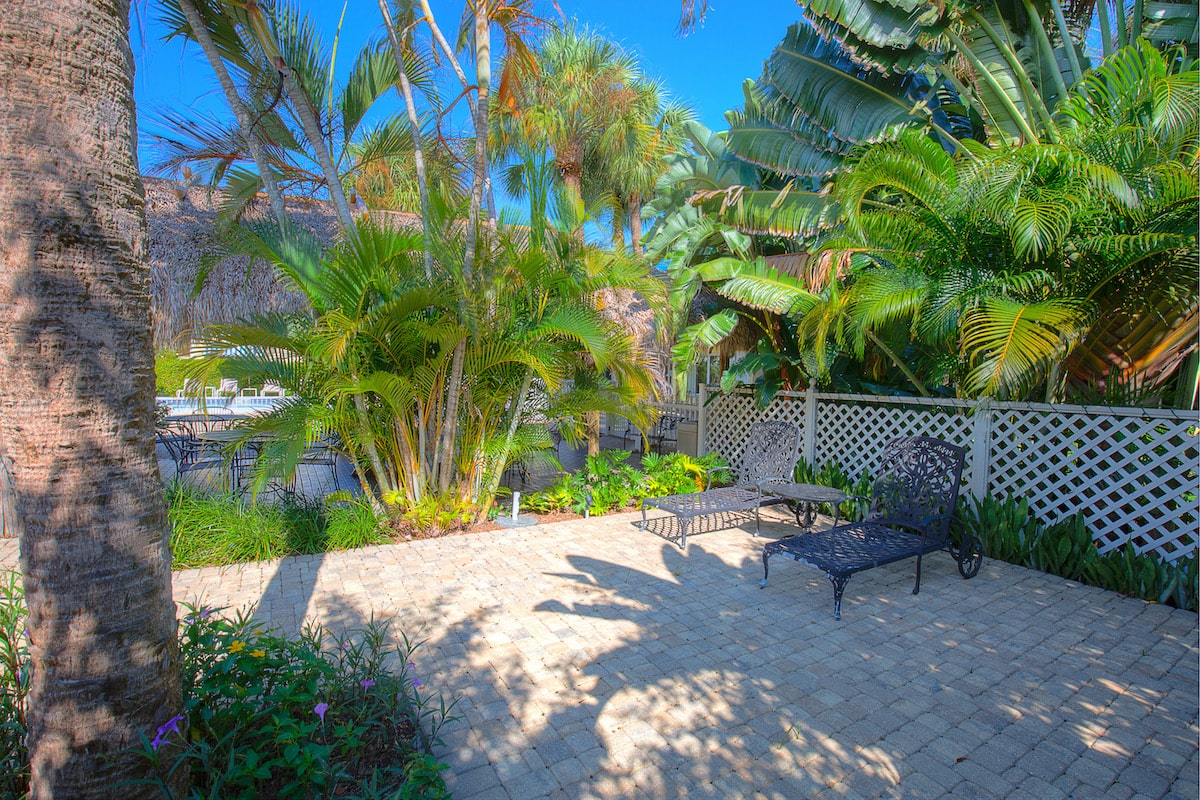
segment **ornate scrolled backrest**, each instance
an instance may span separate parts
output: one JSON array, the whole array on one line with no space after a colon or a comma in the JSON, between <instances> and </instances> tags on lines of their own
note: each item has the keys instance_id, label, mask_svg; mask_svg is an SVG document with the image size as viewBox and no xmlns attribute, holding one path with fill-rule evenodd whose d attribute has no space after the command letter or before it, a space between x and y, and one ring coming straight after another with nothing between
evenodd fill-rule
<instances>
[{"instance_id":1,"label":"ornate scrolled backrest","mask_svg":"<svg viewBox=\"0 0 1200 800\"><path fill-rule=\"evenodd\" d=\"M965 449L928 436L915 436L894 439L885 444L874 487L872 507L868 519L879 521L894 520L916 525L936 515L946 515L927 531L931 535L944 538L949 534L950 515L954 513L965 459Z\"/></svg>"},{"instance_id":2,"label":"ornate scrolled backrest","mask_svg":"<svg viewBox=\"0 0 1200 800\"><path fill-rule=\"evenodd\" d=\"M799 431L795 425L781 421L764 421L751 426L738 477L738 483L744 485L755 484L762 480L771 479L791 481L799 454Z\"/></svg>"}]
</instances>

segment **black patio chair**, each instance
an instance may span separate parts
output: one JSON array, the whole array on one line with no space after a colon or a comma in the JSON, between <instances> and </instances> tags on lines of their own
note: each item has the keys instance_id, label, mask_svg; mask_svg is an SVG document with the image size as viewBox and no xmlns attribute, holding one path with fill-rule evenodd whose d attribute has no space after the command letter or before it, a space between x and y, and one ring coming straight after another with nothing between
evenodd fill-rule
<instances>
[{"instance_id":1,"label":"black patio chair","mask_svg":"<svg viewBox=\"0 0 1200 800\"><path fill-rule=\"evenodd\" d=\"M218 449L208 446L194 435L190 428L181 423L174 423L156 428L156 439L158 444L164 448L175 467L176 477L182 482L188 474L214 469L223 472L225 468L225 463L221 453Z\"/></svg>"},{"instance_id":2,"label":"black patio chair","mask_svg":"<svg viewBox=\"0 0 1200 800\"><path fill-rule=\"evenodd\" d=\"M885 445L872 495L870 509L863 521L841 525L823 531L788 537L766 545L763 554L764 576L760 586L766 587L769 557L779 555L822 570L833 584L835 618L840 620L841 602L847 582L854 573L909 558L917 558L914 594L919 593L923 555L943 549L950 551L963 578L975 577L982 563L982 547L979 540L960 529L956 540L952 526L964 462L964 449L925 435L893 439Z\"/></svg>"},{"instance_id":3,"label":"black patio chair","mask_svg":"<svg viewBox=\"0 0 1200 800\"><path fill-rule=\"evenodd\" d=\"M759 510L761 506L787 502L784 498L763 493L764 485L774 482L791 482L799 455L799 429L794 425L781 421L767 421L754 424L750 429L741 467L737 472L735 485L695 493L643 499L641 528L645 530L648 522L646 508L657 508L675 515L679 519L681 533L679 547L685 549L689 525L698 517L754 510L755 516L755 535L760 531Z\"/></svg>"}]
</instances>

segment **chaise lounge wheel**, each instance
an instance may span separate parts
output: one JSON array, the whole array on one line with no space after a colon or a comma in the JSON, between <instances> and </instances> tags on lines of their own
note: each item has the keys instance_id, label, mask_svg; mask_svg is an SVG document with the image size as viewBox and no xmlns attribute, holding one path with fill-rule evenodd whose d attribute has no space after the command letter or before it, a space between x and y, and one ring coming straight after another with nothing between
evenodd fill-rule
<instances>
[{"instance_id":1,"label":"chaise lounge wheel","mask_svg":"<svg viewBox=\"0 0 1200 800\"><path fill-rule=\"evenodd\" d=\"M956 555L958 570L964 579L969 579L977 575L981 567L983 559L982 544L980 540L973 536L964 536L961 548Z\"/></svg>"}]
</instances>

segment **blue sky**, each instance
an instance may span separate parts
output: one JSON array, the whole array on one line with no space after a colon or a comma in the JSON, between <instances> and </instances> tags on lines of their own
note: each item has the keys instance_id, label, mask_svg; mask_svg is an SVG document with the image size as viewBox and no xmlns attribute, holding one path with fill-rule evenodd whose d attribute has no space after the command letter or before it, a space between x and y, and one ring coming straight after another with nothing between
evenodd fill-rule
<instances>
[{"instance_id":1,"label":"blue sky","mask_svg":"<svg viewBox=\"0 0 1200 800\"><path fill-rule=\"evenodd\" d=\"M793 0L745 0L741 3L714 0L704 26L683 39L675 34L680 4L674 0L558 0L564 13L605 33L639 58L645 72L664 81L672 96L691 104L704 124L716 130L725 130L724 111L741 106L741 81L758 76L762 63L800 12ZM158 24L156 2L135 3L137 9L132 36L137 67L135 92L142 129L149 128L149 114L155 107L197 107L224 114L225 103L198 47L162 42L163 28ZM354 53L379 30L379 14L376 0L348 0L339 53L339 74L348 69ZM340 0L309 0L301 5L311 11L331 43L344 5ZM434 0L433 7L442 28L455 29L463 6L461 1ZM143 144L142 166L147 169L151 159ZM550 3L544 4L549 14L557 16Z\"/></svg>"}]
</instances>

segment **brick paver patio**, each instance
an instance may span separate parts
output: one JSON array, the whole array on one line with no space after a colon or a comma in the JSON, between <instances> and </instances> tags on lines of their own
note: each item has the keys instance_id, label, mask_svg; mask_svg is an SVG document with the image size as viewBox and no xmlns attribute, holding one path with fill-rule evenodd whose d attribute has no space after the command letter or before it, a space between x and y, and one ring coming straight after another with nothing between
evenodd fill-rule
<instances>
[{"instance_id":1,"label":"brick paver patio","mask_svg":"<svg viewBox=\"0 0 1200 800\"><path fill-rule=\"evenodd\" d=\"M460 720L446 725L441 756L451 767L448 780L456 798L781 798L1181 798L1200 796L1197 616L988 560L978 578L964 583L944 553L928 558L920 596L911 596L912 562L858 574L848 587L842 622L834 622L829 582L814 570L783 561L773 566L770 585L759 590L761 542L739 528L691 537L687 554L621 516L176 574L176 600L201 597L210 605L258 604L261 618L294 632L305 617L333 626L359 626L372 615L395 617L400 629L427 642L415 658L424 683L459 699ZM768 537L788 529L775 523L763 527Z\"/></svg>"}]
</instances>

